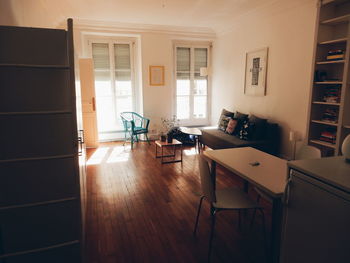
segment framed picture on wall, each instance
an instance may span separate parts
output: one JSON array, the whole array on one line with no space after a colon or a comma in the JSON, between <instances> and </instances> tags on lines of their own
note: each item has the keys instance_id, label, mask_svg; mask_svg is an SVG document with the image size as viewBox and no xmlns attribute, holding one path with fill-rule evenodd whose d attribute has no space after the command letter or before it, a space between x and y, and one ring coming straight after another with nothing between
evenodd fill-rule
<instances>
[{"instance_id":1,"label":"framed picture on wall","mask_svg":"<svg viewBox=\"0 0 350 263\"><path fill-rule=\"evenodd\" d=\"M266 96L266 81L267 67L268 51L268 47L249 52L246 53L246 57L245 80L245 85L244 92L246 95L257 96Z\"/></svg>"},{"instance_id":2,"label":"framed picture on wall","mask_svg":"<svg viewBox=\"0 0 350 263\"><path fill-rule=\"evenodd\" d=\"M165 85L164 76L164 66L149 66L149 82L150 86L163 86Z\"/></svg>"}]
</instances>

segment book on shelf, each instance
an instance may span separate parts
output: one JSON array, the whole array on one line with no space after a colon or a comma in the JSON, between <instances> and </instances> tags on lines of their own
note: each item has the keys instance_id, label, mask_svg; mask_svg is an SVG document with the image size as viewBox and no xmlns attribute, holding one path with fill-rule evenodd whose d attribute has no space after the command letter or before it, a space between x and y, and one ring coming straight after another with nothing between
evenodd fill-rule
<instances>
[{"instance_id":1,"label":"book on shelf","mask_svg":"<svg viewBox=\"0 0 350 263\"><path fill-rule=\"evenodd\" d=\"M330 86L326 88L325 89L323 97L323 101L325 102L334 103L339 103L340 101L340 91L339 87L335 86Z\"/></svg>"},{"instance_id":2,"label":"book on shelf","mask_svg":"<svg viewBox=\"0 0 350 263\"><path fill-rule=\"evenodd\" d=\"M337 143L336 142L336 130L332 129L328 129L323 131L322 130L319 140L322 141L333 144Z\"/></svg>"},{"instance_id":3,"label":"book on shelf","mask_svg":"<svg viewBox=\"0 0 350 263\"><path fill-rule=\"evenodd\" d=\"M329 55L325 58L328 60L340 60L344 59L345 55L344 57L344 54L339 54L341 55Z\"/></svg>"},{"instance_id":4,"label":"book on shelf","mask_svg":"<svg viewBox=\"0 0 350 263\"><path fill-rule=\"evenodd\" d=\"M343 50L339 49L337 50L331 50L329 51L327 56L326 57L327 60L340 60L344 59L345 55Z\"/></svg>"},{"instance_id":5,"label":"book on shelf","mask_svg":"<svg viewBox=\"0 0 350 263\"><path fill-rule=\"evenodd\" d=\"M327 108L323 114L323 115L321 120L325 122L336 123L337 123L338 117L338 110L337 110L333 108Z\"/></svg>"}]
</instances>

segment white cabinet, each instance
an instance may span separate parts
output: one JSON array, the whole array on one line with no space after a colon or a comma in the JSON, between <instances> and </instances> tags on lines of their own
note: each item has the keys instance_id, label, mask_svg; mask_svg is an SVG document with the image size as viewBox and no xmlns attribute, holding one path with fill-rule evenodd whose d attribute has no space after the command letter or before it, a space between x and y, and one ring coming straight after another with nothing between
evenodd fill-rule
<instances>
[{"instance_id":1,"label":"white cabinet","mask_svg":"<svg viewBox=\"0 0 350 263\"><path fill-rule=\"evenodd\" d=\"M283 229L281 263L308 263L312 262L323 263L335 262L340 263L350 262L350 254L349 250L350 238L350 164L346 163L343 157L332 157L320 159L297 161L289 163L290 173L288 186L286 192L286 204L284 212Z\"/></svg>"}]
</instances>

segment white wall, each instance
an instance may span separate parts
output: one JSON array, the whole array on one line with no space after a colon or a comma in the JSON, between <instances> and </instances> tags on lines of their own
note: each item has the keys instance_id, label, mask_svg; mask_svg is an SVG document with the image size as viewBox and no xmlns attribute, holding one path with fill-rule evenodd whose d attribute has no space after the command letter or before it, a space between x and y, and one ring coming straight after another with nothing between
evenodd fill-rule
<instances>
[{"instance_id":1,"label":"white wall","mask_svg":"<svg viewBox=\"0 0 350 263\"><path fill-rule=\"evenodd\" d=\"M161 128L160 117L171 117L174 108L173 101L173 73L174 69L173 54L173 41L179 40L192 41L210 41L216 36L211 29L193 27L165 26L131 24L112 22L85 20L74 17L74 12L65 12L63 7L57 2L50 4L49 10L42 10L42 3L31 0L27 1L16 1L10 2L4 1L0 1L0 11L2 7L6 16L0 15L0 24L7 25L52 28L66 28L66 20L69 16L73 17L74 31L74 42L76 65L77 87L80 87L79 76L78 59L82 57L87 57L84 48L84 44L83 33L100 33L100 35L131 37L135 38L137 43L136 49L138 56L137 67L140 77L137 81L137 90L140 95L140 110L147 117L151 119L150 126L151 133L157 134ZM149 86L149 65L160 65L165 67L165 86Z\"/></svg>"},{"instance_id":2,"label":"white wall","mask_svg":"<svg viewBox=\"0 0 350 263\"><path fill-rule=\"evenodd\" d=\"M220 32L213 45L212 78L212 124L216 124L222 108L252 113L279 123L282 128L282 154L290 154L288 138L289 131L294 130L298 132L301 139L305 136L312 60L314 31L316 16L316 0L276 0L263 6L242 15L236 19L230 32ZM151 118L151 129L155 130L159 128L159 121L161 116L168 116L172 114L173 104L172 90L173 52L172 41L176 39L201 40L209 40L214 38L214 34L196 34L194 29L193 34L167 31L165 27L160 30L124 29L110 26L104 30L108 32L113 31L138 36L140 43L142 78L140 82L143 95L143 111L145 115ZM61 11L57 8L56 15L42 10L35 0L22 2L0 1L0 9L7 11L4 16L0 16L0 24L42 27L65 27L66 16L74 15ZM269 52L267 80L267 95L263 97L249 97L244 95L244 81L245 53L262 47L269 47ZM153 87L148 84L148 65L165 65L165 87ZM75 30L75 49L78 57L82 55L81 30ZM95 28L99 30L98 26L105 27L104 22L98 21Z\"/></svg>"},{"instance_id":3,"label":"white wall","mask_svg":"<svg viewBox=\"0 0 350 263\"><path fill-rule=\"evenodd\" d=\"M212 111L212 123L217 123L222 107L231 110L238 110L245 113L252 113L278 123L282 129L282 144L281 153L288 156L292 153L288 138L290 130L297 131L300 139L304 139L306 131L308 104L310 90L314 35L317 8L316 0L299 0L289 1L281 0L265 9L250 13L239 20L231 32L224 33L219 35L213 46L213 77L212 90L213 94ZM244 95L245 53L263 47L269 47L266 92L266 97L253 97Z\"/></svg>"},{"instance_id":4,"label":"white wall","mask_svg":"<svg viewBox=\"0 0 350 263\"><path fill-rule=\"evenodd\" d=\"M128 31L128 30L107 25L95 29L93 26L81 25L77 24L74 35L76 58L82 57L86 57L87 53L84 46L86 37L84 36L98 33L102 35L105 35L135 38L137 43L136 50L139 61L137 67L139 67L140 78L137 82L138 92L142 94L141 99L142 109L140 110L144 116L151 119L150 126L150 130L151 136L159 133L161 129L161 117L165 117L169 118L174 114L174 81L173 77L174 69L174 51L173 49L174 41L187 41L191 42L198 41L212 41L212 34L201 34L199 35L194 32L186 32L178 33L170 30L163 32L158 32L155 30L148 30L142 31L142 29ZM149 65L155 65L164 66L165 70L165 86L149 86Z\"/></svg>"},{"instance_id":5,"label":"white wall","mask_svg":"<svg viewBox=\"0 0 350 263\"><path fill-rule=\"evenodd\" d=\"M143 34L142 39L142 70L144 74L143 79L143 96L144 112L145 116L151 116L153 121L151 123L151 130L160 130L160 117L170 117L173 113L173 60L173 45L171 39L167 36L156 34ZM165 86L149 86L149 65L161 65L165 66Z\"/></svg>"}]
</instances>

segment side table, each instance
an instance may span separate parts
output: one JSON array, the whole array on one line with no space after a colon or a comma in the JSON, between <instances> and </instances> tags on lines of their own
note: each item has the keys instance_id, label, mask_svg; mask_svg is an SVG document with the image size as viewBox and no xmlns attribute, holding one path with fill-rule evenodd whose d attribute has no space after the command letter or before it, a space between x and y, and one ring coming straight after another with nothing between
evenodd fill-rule
<instances>
[{"instance_id":1,"label":"side table","mask_svg":"<svg viewBox=\"0 0 350 263\"><path fill-rule=\"evenodd\" d=\"M203 135L202 134L201 130L197 128L189 127L180 127L180 131L185 134L192 135L194 136L195 140L195 148L198 148L198 153L200 153L200 143L199 136Z\"/></svg>"},{"instance_id":2,"label":"side table","mask_svg":"<svg viewBox=\"0 0 350 263\"><path fill-rule=\"evenodd\" d=\"M163 164L167 163L182 162L183 151L182 146L182 142L179 141L175 139L173 139L171 143L169 143L166 141L164 142L159 140L155 141L155 154L156 158L161 158L161 163ZM174 157L175 159L176 153L176 149L179 148L180 150L180 159L176 159L169 161L164 161L164 157ZM164 151L162 150L167 147L173 147L173 154L168 155L164 155ZM161 155L158 155L158 146L161 150Z\"/></svg>"}]
</instances>

